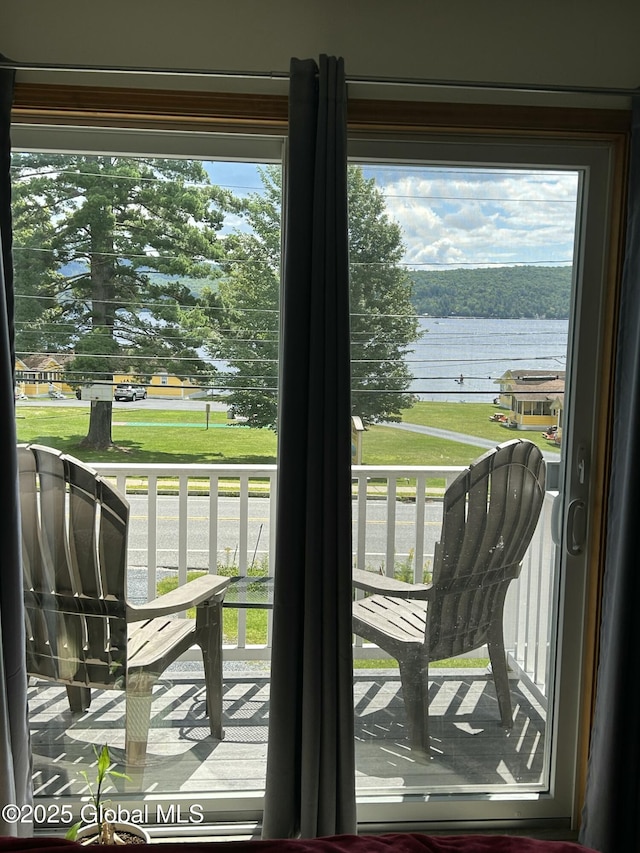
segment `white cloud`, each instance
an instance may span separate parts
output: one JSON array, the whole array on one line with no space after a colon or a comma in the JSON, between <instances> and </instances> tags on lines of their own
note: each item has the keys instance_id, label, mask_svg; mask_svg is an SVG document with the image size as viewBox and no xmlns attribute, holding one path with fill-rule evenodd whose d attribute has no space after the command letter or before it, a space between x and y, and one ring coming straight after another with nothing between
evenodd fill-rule
<instances>
[{"instance_id":1,"label":"white cloud","mask_svg":"<svg viewBox=\"0 0 640 853\"><path fill-rule=\"evenodd\" d=\"M498 213L487 214L483 212L480 206L471 204L466 202L455 211L451 213L447 213L442 220L444 224L448 229L465 231L474 231L487 228L488 220L495 222L499 217Z\"/></svg>"},{"instance_id":2,"label":"white cloud","mask_svg":"<svg viewBox=\"0 0 640 853\"><path fill-rule=\"evenodd\" d=\"M367 166L367 176L373 176L386 196L389 216L401 225L406 249L405 259L408 264L426 268L444 268L502 263L566 263L572 260L577 186L577 173L566 172L469 169L459 170L418 167L379 168Z\"/></svg>"}]
</instances>

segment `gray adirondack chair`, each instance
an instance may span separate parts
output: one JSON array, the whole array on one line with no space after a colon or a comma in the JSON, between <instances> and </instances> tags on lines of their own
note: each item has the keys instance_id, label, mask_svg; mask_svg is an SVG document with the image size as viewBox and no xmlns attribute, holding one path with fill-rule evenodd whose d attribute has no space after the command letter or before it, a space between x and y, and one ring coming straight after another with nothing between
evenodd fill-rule
<instances>
[{"instance_id":1,"label":"gray adirondack chair","mask_svg":"<svg viewBox=\"0 0 640 853\"><path fill-rule=\"evenodd\" d=\"M203 576L139 607L126 602L127 539L129 504L123 496L91 468L75 458L43 445L18 445L28 675L65 684L71 711L84 711L90 706L91 688L126 690L126 733L125 742L127 774L145 765L153 686L164 670L195 642L201 647L204 665L208 714L212 736L222 739L222 602L229 579L212 575ZM197 607L195 620L173 616L193 606Z\"/></svg>"},{"instance_id":2,"label":"gray adirondack chair","mask_svg":"<svg viewBox=\"0 0 640 853\"><path fill-rule=\"evenodd\" d=\"M429 747L428 702L428 675L430 662L454 657L487 645L490 658L502 725L512 727L512 710L503 633L503 615L505 598L510 582L519 575L522 561L536 527L544 498L545 466L541 451L531 441L516 439L504 443L484 454L453 481L445 491L441 537L435 548L432 582L428 584L410 584L362 570L354 571L354 586L373 594L353 603L353 633L377 645L398 660L411 747L428 754Z\"/></svg>"}]
</instances>

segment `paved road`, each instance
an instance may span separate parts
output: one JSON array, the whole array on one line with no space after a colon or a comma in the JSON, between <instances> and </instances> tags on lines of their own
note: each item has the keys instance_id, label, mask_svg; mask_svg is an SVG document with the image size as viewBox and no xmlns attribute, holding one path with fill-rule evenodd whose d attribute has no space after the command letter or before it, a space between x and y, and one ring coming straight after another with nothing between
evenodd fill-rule
<instances>
[{"instance_id":1,"label":"paved road","mask_svg":"<svg viewBox=\"0 0 640 853\"><path fill-rule=\"evenodd\" d=\"M208 497L190 496L188 504L187 537L190 568L208 568L208 550L210 515L210 501ZM172 568L177 566L178 550L180 499L176 496L160 495L158 501L157 544L159 565ZM240 539L240 500L236 497L219 497L218 502L218 535L217 547L223 561L237 562ZM269 550L269 500L255 497L248 500L247 558L250 563L255 552L258 562ZM129 495L130 508L129 551L131 564L145 565L147 552L147 495ZM367 505L367 554L373 559L384 559L387 535L387 506L385 501L369 501ZM415 505L398 500L396 504L395 541L397 553L407 554L415 543ZM435 499L426 501L425 522L428 531L427 538L433 533L434 540L441 525L442 502ZM354 503L354 530L357 524L357 508Z\"/></svg>"},{"instance_id":2,"label":"paved road","mask_svg":"<svg viewBox=\"0 0 640 853\"><path fill-rule=\"evenodd\" d=\"M448 430L403 422L404 423L384 422L384 426L407 431L419 433L471 445L476 447L490 449L496 446L497 441ZM552 461L560 461L560 453L550 450L543 450L543 455L545 459ZM519 433L516 437L514 433L505 431L505 436L503 440L508 440L509 438L520 437L526 438L526 434Z\"/></svg>"},{"instance_id":3,"label":"paved road","mask_svg":"<svg viewBox=\"0 0 640 853\"><path fill-rule=\"evenodd\" d=\"M130 495L129 562L128 574L129 596L134 604L146 601L147 583L147 496ZM178 564L179 515L179 498L175 496L159 496L158 501L157 549L158 578L174 575ZM187 561L189 569L209 569L209 520L210 506L209 498L191 496L189 500L187 526ZM220 497L218 504L218 528L217 547L222 563L238 564L240 536L240 499L231 497ZM269 501L263 498L248 498L247 563L259 562L267 556L269 545ZM384 565L387 539L387 507L385 501L370 501L367 506L366 560L368 567L377 568ZM407 556L415 545L415 505L398 501L395 508L394 540L398 561ZM428 499L425 509L425 555L431 555L442 524L442 501ZM354 504L354 533L357 529L357 509Z\"/></svg>"}]
</instances>

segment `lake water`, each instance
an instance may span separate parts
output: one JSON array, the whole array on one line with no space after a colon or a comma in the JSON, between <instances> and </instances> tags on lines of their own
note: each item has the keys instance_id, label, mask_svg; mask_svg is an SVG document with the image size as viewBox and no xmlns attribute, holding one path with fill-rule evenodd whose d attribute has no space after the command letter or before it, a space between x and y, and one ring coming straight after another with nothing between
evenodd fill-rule
<instances>
[{"instance_id":1,"label":"lake water","mask_svg":"<svg viewBox=\"0 0 640 853\"><path fill-rule=\"evenodd\" d=\"M482 402L490 402L498 395L499 385L495 383L508 369L548 370L553 373L565 370L568 332L568 320L430 318L419 321L423 335L407 356L407 361L415 378L410 389L422 400Z\"/></svg>"}]
</instances>

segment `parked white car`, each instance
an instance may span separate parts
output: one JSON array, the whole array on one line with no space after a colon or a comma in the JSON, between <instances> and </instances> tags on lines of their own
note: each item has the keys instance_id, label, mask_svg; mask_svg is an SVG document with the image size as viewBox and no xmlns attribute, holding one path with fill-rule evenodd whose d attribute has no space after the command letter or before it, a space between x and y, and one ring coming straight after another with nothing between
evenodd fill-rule
<instances>
[{"instance_id":1,"label":"parked white car","mask_svg":"<svg viewBox=\"0 0 640 853\"><path fill-rule=\"evenodd\" d=\"M127 384L118 384L115 389L114 398L117 401L134 401L140 399L146 399L147 393L146 389L141 385Z\"/></svg>"}]
</instances>

